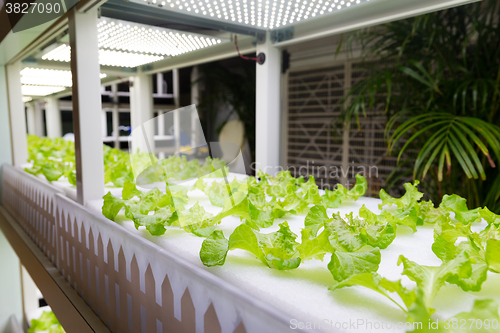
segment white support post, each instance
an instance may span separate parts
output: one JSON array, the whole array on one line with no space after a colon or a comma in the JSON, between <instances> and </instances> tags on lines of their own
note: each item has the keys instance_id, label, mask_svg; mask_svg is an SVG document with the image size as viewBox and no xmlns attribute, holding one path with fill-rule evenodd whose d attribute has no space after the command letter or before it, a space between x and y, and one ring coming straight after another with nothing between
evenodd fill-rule
<instances>
[{"instance_id":1,"label":"white support post","mask_svg":"<svg viewBox=\"0 0 500 333\"><path fill-rule=\"evenodd\" d=\"M37 101L34 102L35 116L35 132L38 137L42 137L46 135L45 130L44 123L43 110L41 102Z\"/></svg>"},{"instance_id":2,"label":"white support post","mask_svg":"<svg viewBox=\"0 0 500 333\"><path fill-rule=\"evenodd\" d=\"M163 89L164 87L164 77L162 72L160 72L156 74L157 76L157 96L162 96L167 92Z\"/></svg>"},{"instance_id":3,"label":"white support post","mask_svg":"<svg viewBox=\"0 0 500 333\"><path fill-rule=\"evenodd\" d=\"M174 69L172 70L173 84L173 97L176 108L179 108L180 106L180 97L179 78L179 73L178 69Z\"/></svg>"},{"instance_id":4,"label":"white support post","mask_svg":"<svg viewBox=\"0 0 500 333\"><path fill-rule=\"evenodd\" d=\"M165 136L165 122L159 120L163 120L163 117L162 117L165 112L166 111L158 111L158 136L162 137Z\"/></svg>"},{"instance_id":5,"label":"white support post","mask_svg":"<svg viewBox=\"0 0 500 333\"><path fill-rule=\"evenodd\" d=\"M350 188L349 179L349 167L350 133L350 123L346 123L348 124L344 124L342 142L342 163L341 182L345 187ZM351 87L352 74L351 67L351 62L345 62L344 83L344 96L347 96ZM350 102L350 96L345 103L347 106Z\"/></svg>"},{"instance_id":6,"label":"white support post","mask_svg":"<svg viewBox=\"0 0 500 333\"><path fill-rule=\"evenodd\" d=\"M101 122L102 102L101 104L100 71L98 53L97 8L91 9L85 13L77 12L75 8L70 11L69 20L69 29L71 52L71 66L73 86L72 90L73 108L73 122L75 138L75 154L77 185L77 201L84 205L91 200L101 199L104 193L104 176L103 153Z\"/></svg>"},{"instance_id":7,"label":"white support post","mask_svg":"<svg viewBox=\"0 0 500 333\"><path fill-rule=\"evenodd\" d=\"M280 142L280 98L281 54L280 50L271 44L269 32L266 37L266 42L257 46L257 55L262 51L265 55L265 62L261 65L256 63L256 150L255 171L260 170L272 175L276 174L279 170Z\"/></svg>"},{"instance_id":8,"label":"white support post","mask_svg":"<svg viewBox=\"0 0 500 333\"><path fill-rule=\"evenodd\" d=\"M194 66L192 70L190 80L191 78L191 104L198 105L199 101L199 71L198 66ZM192 109L191 122L191 147L193 148L197 147L199 140L196 135L198 131L199 125L199 120L196 107Z\"/></svg>"},{"instance_id":9,"label":"white support post","mask_svg":"<svg viewBox=\"0 0 500 333\"><path fill-rule=\"evenodd\" d=\"M26 106L26 117L28 133L32 135L36 135L36 121L35 108L34 103L27 103Z\"/></svg>"},{"instance_id":10,"label":"white support post","mask_svg":"<svg viewBox=\"0 0 500 333\"><path fill-rule=\"evenodd\" d=\"M166 135L165 130L165 121L166 117L164 116L165 112L166 111L161 110L159 111L158 112L157 120L158 130L158 135L161 139L159 140L163 140L163 137ZM159 153L158 151L158 158L160 159L164 159L165 157L165 153L164 151L160 151Z\"/></svg>"},{"instance_id":11,"label":"white support post","mask_svg":"<svg viewBox=\"0 0 500 333\"><path fill-rule=\"evenodd\" d=\"M62 136L61 112L59 106L59 99L52 97L46 99L45 109L47 137L52 138L58 138Z\"/></svg>"},{"instance_id":12,"label":"white support post","mask_svg":"<svg viewBox=\"0 0 500 333\"><path fill-rule=\"evenodd\" d=\"M111 87L113 95L113 109L112 122L114 138L114 148L119 149L120 149L120 143L119 122L119 117L118 106L119 102L118 95L118 89L117 84L113 84Z\"/></svg>"},{"instance_id":13,"label":"white support post","mask_svg":"<svg viewBox=\"0 0 500 333\"><path fill-rule=\"evenodd\" d=\"M180 141L180 119L179 110L177 109L173 111L173 123L174 131L175 149L175 153L179 153L180 151L181 146Z\"/></svg>"},{"instance_id":14,"label":"white support post","mask_svg":"<svg viewBox=\"0 0 500 333\"><path fill-rule=\"evenodd\" d=\"M107 137L107 110L103 109L102 111L101 109L101 119L102 129L101 127L102 133L102 138Z\"/></svg>"},{"instance_id":15,"label":"white support post","mask_svg":"<svg viewBox=\"0 0 500 333\"><path fill-rule=\"evenodd\" d=\"M180 98L179 93L180 95L179 82L179 76L178 69L172 69L173 83L173 88L174 102L176 110L175 110L173 115L175 147L175 152L178 153L180 152L180 119L179 114L177 109L180 107Z\"/></svg>"},{"instance_id":16,"label":"white support post","mask_svg":"<svg viewBox=\"0 0 500 333\"><path fill-rule=\"evenodd\" d=\"M7 84L8 84L7 79L6 67L0 64L0 142L2 143L0 146L0 165L5 164L3 163L13 164L12 155L11 135L12 129L10 125L9 106L9 96ZM5 288L0 290L0 294L12 287L7 285ZM0 204L2 204L2 195L1 184L0 187ZM3 170L0 167L0 177ZM2 242L0 234L0 247ZM12 258L17 257L13 253ZM3 268L4 270L7 268Z\"/></svg>"},{"instance_id":17,"label":"white support post","mask_svg":"<svg viewBox=\"0 0 500 333\"><path fill-rule=\"evenodd\" d=\"M139 71L137 75L130 78L131 85L130 86L131 127L133 132L135 131L131 142L132 152L136 153L138 149L142 152L154 153L155 149L154 134L155 134L154 121L150 121L153 117L153 88L151 75L145 74ZM138 127L142 127L142 130L137 131Z\"/></svg>"},{"instance_id":18,"label":"white support post","mask_svg":"<svg viewBox=\"0 0 500 333\"><path fill-rule=\"evenodd\" d=\"M7 78L7 83L9 106L9 110L11 130L11 137L12 147L13 163L16 167L27 162L28 155L27 148L26 121L24 104L22 100L21 82L20 75L21 67L19 62L12 65L6 66Z\"/></svg>"}]
</instances>

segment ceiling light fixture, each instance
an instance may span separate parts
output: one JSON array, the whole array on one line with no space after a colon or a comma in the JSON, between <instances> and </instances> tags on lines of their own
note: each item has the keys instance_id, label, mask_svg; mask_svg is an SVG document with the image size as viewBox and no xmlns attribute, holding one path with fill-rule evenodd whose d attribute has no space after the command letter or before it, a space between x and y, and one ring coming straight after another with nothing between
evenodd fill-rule
<instances>
[{"instance_id":1,"label":"ceiling light fixture","mask_svg":"<svg viewBox=\"0 0 500 333\"><path fill-rule=\"evenodd\" d=\"M60 86L49 86L29 85L22 85L22 95L27 96L45 96L53 94L62 91L66 89L66 87Z\"/></svg>"},{"instance_id":2,"label":"ceiling light fixture","mask_svg":"<svg viewBox=\"0 0 500 333\"><path fill-rule=\"evenodd\" d=\"M102 17L97 24L98 31L99 61L101 65L128 67L135 67L161 60L166 56L175 56L225 42L230 40L206 35L190 33L169 29L162 28ZM66 44L62 44L43 55L42 59L47 60L69 62L71 57L71 50L70 46Z\"/></svg>"},{"instance_id":3,"label":"ceiling light fixture","mask_svg":"<svg viewBox=\"0 0 500 333\"><path fill-rule=\"evenodd\" d=\"M221 43L221 39L205 35L189 33L168 29L139 24L130 24L130 22L106 18L100 18L98 25L98 39L99 47L103 49L119 50L131 52L145 53L155 55L174 56Z\"/></svg>"},{"instance_id":4,"label":"ceiling light fixture","mask_svg":"<svg viewBox=\"0 0 500 333\"><path fill-rule=\"evenodd\" d=\"M154 55L137 53L118 51L113 50L99 49L99 64L107 66L129 67L131 68L154 62L162 59L165 57ZM45 54L41 59L48 60L70 62L71 56L71 47L65 44Z\"/></svg>"},{"instance_id":5,"label":"ceiling light fixture","mask_svg":"<svg viewBox=\"0 0 500 333\"><path fill-rule=\"evenodd\" d=\"M21 83L28 85L53 86L57 86L72 87L72 76L71 71L63 70L58 70L26 67L20 72L21 76ZM100 77L101 79L107 76L101 72Z\"/></svg>"},{"instance_id":6,"label":"ceiling light fixture","mask_svg":"<svg viewBox=\"0 0 500 333\"><path fill-rule=\"evenodd\" d=\"M350 0L350 2L343 1L337 6L337 1L309 0L292 0L288 1L285 8L282 0L267 0L263 10L262 1L258 1L257 7L255 1L239 0L223 0L219 2L225 12L226 5L230 7L232 12L238 17L238 24L249 26L251 25L266 29L270 29L292 25L295 21L293 18L304 11L307 7L307 11L302 20L304 20L329 14L348 8L352 5L356 5L370 1L368 0ZM129 1L157 7L167 10L183 13L205 18L209 16L219 21L236 21L233 16L224 15L223 18L220 14L215 18L212 9L200 11L196 10L196 5L193 5L190 0L181 0L176 2L176 6L165 7L154 2L142 0L129 0ZM251 17L251 22L246 19L244 23L241 18L243 15L247 18L249 12ZM322 5L322 10L317 9ZM199 6L203 6L202 1ZM209 3L206 7L210 7ZM284 16L281 15L285 12Z\"/></svg>"}]
</instances>

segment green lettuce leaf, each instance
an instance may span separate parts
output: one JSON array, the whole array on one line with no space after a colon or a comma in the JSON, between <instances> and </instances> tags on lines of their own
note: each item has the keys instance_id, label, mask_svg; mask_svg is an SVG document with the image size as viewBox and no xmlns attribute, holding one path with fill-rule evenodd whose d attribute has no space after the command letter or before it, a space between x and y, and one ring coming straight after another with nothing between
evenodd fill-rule
<instances>
[{"instance_id":1,"label":"green lettuce leaf","mask_svg":"<svg viewBox=\"0 0 500 333\"><path fill-rule=\"evenodd\" d=\"M333 191L331 191L327 189L325 189L325 193L321 198L320 205L324 206L326 208L338 208L347 197L347 189L341 185L339 184L337 188Z\"/></svg>"},{"instance_id":2,"label":"green lettuce leaf","mask_svg":"<svg viewBox=\"0 0 500 333\"><path fill-rule=\"evenodd\" d=\"M379 206L380 209L383 209L383 206L389 206L393 205L404 210L410 208L416 204L422 197L423 193L419 192L417 188L419 181L415 181L414 184L409 183L405 183L404 185L406 192L402 197L398 199L391 196L384 191L386 190L381 189L379 195L382 202Z\"/></svg>"},{"instance_id":3,"label":"green lettuce leaf","mask_svg":"<svg viewBox=\"0 0 500 333\"><path fill-rule=\"evenodd\" d=\"M347 192L347 198L353 200L357 200L357 199L365 194L368 187L368 183L365 177L358 174L355 175L356 180L356 184Z\"/></svg>"},{"instance_id":4,"label":"green lettuce leaf","mask_svg":"<svg viewBox=\"0 0 500 333\"><path fill-rule=\"evenodd\" d=\"M317 205L312 207L311 207L305 218L305 228L311 230L311 234L314 238L317 234L319 229L325 226L325 224L329 219L327 215L325 207L322 205Z\"/></svg>"},{"instance_id":5,"label":"green lettuce leaf","mask_svg":"<svg viewBox=\"0 0 500 333\"><path fill-rule=\"evenodd\" d=\"M267 266L269 266L265 257L265 255L259 243L256 235L254 231L246 224L242 224L237 227L229 237L229 250L237 249L241 249L249 252L253 254Z\"/></svg>"},{"instance_id":6,"label":"green lettuce leaf","mask_svg":"<svg viewBox=\"0 0 500 333\"><path fill-rule=\"evenodd\" d=\"M59 180L59 178L63 176L63 170L59 169L56 164L49 162L48 162L43 165L41 169L41 173L45 176L48 181L55 181Z\"/></svg>"},{"instance_id":7,"label":"green lettuce leaf","mask_svg":"<svg viewBox=\"0 0 500 333\"><path fill-rule=\"evenodd\" d=\"M485 259L489 267L489 269L493 271L493 272L500 273L500 240L496 239L488 239L487 242L486 248Z\"/></svg>"},{"instance_id":8,"label":"green lettuce leaf","mask_svg":"<svg viewBox=\"0 0 500 333\"><path fill-rule=\"evenodd\" d=\"M464 328L466 332L471 333L498 332L498 325L491 324L496 320L497 324L500 321L498 304L494 300L488 299L476 299L472 309L470 312L464 312L457 314L454 318L458 324L457 330L452 327L450 331L454 333L460 332L464 332ZM464 326L462 324L465 322Z\"/></svg>"},{"instance_id":9,"label":"green lettuce leaf","mask_svg":"<svg viewBox=\"0 0 500 333\"><path fill-rule=\"evenodd\" d=\"M414 303L416 296L414 290L410 290L401 285L401 280L395 281L390 281L374 272L368 272L350 276L350 277L340 282L337 282L328 289L333 290L354 286L361 286L370 289L379 293L386 297L400 308L406 313L408 308ZM395 293L394 292L398 294L405 306L403 306L391 297L391 293Z\"/></svg>"},{"instance_id":10,"label":"green lettuce leaf","mask_svg":"<svg viewBox=\"0 0 500 333\"><path fill-rule=\"evenodd\" d=\"M171 206L167 207L161 208L153 213L155 214L148 214L144 215L139 213L131 213L135 228L139 229L140 226L144 226L153 236L159 236L164 234L166 230L165 226L170 225L177 219L176 213Z\"/></svg>"},{"instance_id":11,"label":"green lettuce leaf","mask_svg":"<svg viewBox=\"0 0 500 333\"><path fill-rule=\"evenodd\" d=\"M330 234L330 241L333 246L341 251L352 252L357 251L367 244L363 240L361 235L359 231L359 220L352 217L352 213L347 215L345 221L338 212L327 224L326 227Z\"/></svg>"},{"instance_id":12,"label":"green lettuce leaf","mask_svg":"<svg viewBox=\"0 0 500 333\"><path fill-rule=\"evenodd\" d=\"M465 277L470 276L471 272L471 268L469 259L464 252L453 259L444 263L440 266L423 266L409 260L401 255L398 260L398 265L403 264L404 268L402 274L407 276L417 284L415 293L417 297L416 303L413 304L413 308L408 309L415 315L414 321L422 320L422 313L426 314L424 317L427 321L427 313L429 317L435 311L432 307L433 300L449 278L454 276Z\"/></svg>"},{"instance_id":13,"label":"green lettuce leaf","mask_svg":"<svg viewBox=\"0 0 500 333\"><path fill-rule=\"evenodd\" d=\"M479 213L480 217L484 219L489 225L494 224L492 225L499 226L500 224L500 215L498 215L492 212L486 207L484 207Z\"/></svg>"},{"instance_id":14,"label":"green lettuce leaf","mask_svg":"<svg viewBox=\"0 0 500 333\"><path fill-rule=\"evenodd\" d=\"M139 199L142 195L142 192L136 188L135 182L134 184L133 182L126 180L124 183L122 191L122 199L129 200L127 199L131 199L135 196L139 197Z\"/></svg>"},{"instance_id":15,"label":"green lettuce leaf","mask_svg":"<svg viewBox=\"0 0 500 333\"><path fill-rule=\"evenodd\" d=\"M28 333L44 332L53 333L63 333L65 332L58 320L52 311L43 311L41 315L38 319L32 319L31 322L30 328L28 329Z\"/></svg>"},{"instance_id":16,"label":"green lettuce leaf","mask_svg":"<svg viewBox=\"0 0 500 333\"><path fill-rule=\"evenodd\" d=\"M325 229L318 235L314 237L313 230L305 228L301 230L301 243L297 246L297 250L299 251L302 262L312 259L323 260L325 253L331 253L335 250L330 243L329 236L329 232Z\"/></svg>"},{"instance_id":17,"label":"green lettuce leaf","mask_svg":"<svg viewBox=\"0 0 500 333\"><path fill-rule=\"evenodd\" d=\"M224 265L228 250L228 241L220 230L215 230L204 240L202 246L200 250L200 258L204 265L209 267L216 266Z\"/></svg>"},{"instance_id":18,"label":"green lettuce leaf","mask_svg":"<svg viewBox=\"0 0 500 333\"><path fill-rule=\"evenodd\" d=\"M268 234L256 234L267 260L268 264L271 268L280 269L278 270L294 269L300 266L301 258L297 256L298 252L297 247L300 243L296 242L297 235L290 231L287 221L285 221L279 225L279 231Z\"/></svg>"},{"instance_id":19,"label":"green lettuce leaf","mask_svg":"<svg viewBox=\"0 0 500 333\"><path fill-rule=\"evenodd\" d=\"M247 251L253 254L263 263L268 267L280 270L285 270L297 268L300 264L301 260L298 256L296 237L290 230L287 223L283 221L278 231L267 234L258 233L249 226L244 223L237 227L230 236L226 247L224 242L222 233L215 230L208 238L204 240L200 254L203 264L212 266L224 264L228 250L241 249Z\"/></svg>"},{"instance_id":20,"label":"green lettuce leaf","mask_svg":"<svg viewBox=\"0 0 500 333\"><path fill-rule=\"evenodd\" d=\"M120 210L126 206L127 201L119 198L112 195L111 192L109 192L103 197L104 201L102 208L102 214L107 218L113 221L115 221L116 217L120 211Z\"/></svg>"},{"instance_id":21,"label":"green lettuce leaf","mask_svg":"<svg viewBox=\"0 0 500 333\"><path fill-rule=\"evenodd\" d=\"M441 203L439 207L447 211L455 212L455 219L464 224L469 224L476 221L480 220L480 215L479 215L481 208L469 210L466 204L466 199L459 196L455 194L451 195L444 195Z\"/></svg>"},{"instance_id":22,"label":"green lettuce leaf","mask_svg":"<svg viewBox=\"0 0 500 333\"><path fill-rule=\"evenodd\" d=\"M338 282L343 281L355 275L363 273L376 272L379 266L381 257L379 249L376 248L369 251L353 252L334 251L330 263L328 264L328 268L334 279Z\"/></svg>"},{"instance_id":23,"label":"green lettuce leaf","mask_svg":"<svg viewBox=\"0 0 500 333\"><path fill-rule=\"evenodd\" d=\"M177 224L186 231L194 234L200 237L206 237L212 233L215 229L214 224L213 215L205 211L205 209L196 202L192 207L187 210L177 210L178 214L178 220Z\"/></svg>"}]
</instances>

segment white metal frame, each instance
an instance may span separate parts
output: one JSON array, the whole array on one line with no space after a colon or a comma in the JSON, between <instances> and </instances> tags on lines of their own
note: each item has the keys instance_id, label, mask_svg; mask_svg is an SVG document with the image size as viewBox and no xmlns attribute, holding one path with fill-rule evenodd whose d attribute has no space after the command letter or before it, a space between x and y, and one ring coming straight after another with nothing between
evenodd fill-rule
<instances>
[{"instance_id":1,"label":"white metal frame","mask_svg":"<svg viewBox=\"0 0 500 333\"><path fill-rule=\"evenodd\" d=\"M26 133L26 123L24 105L22 101L21 83L20 76L21 67L19 62L14 63L14 64L6 66L7 82L9 105L9 109L11 129L16 129L15 131L11 130L13 164L19 166L26 163L28 157Z\"/></svg>"},{"instance_id":2,"label":"white metal frame","mask_svg":"<svg viewBox=\"0 0 500 333\"><path fill-rule=\"evenodd\" d=\"M264 64L257 64L256 73L256 156L255 166L257 170L262 170L270 174L274 174L279 171L279 159L280 155L279 151L280 141L280 103L281 95L280 91L281 81L281 51L273 46L268 35L265 43L257 46L257 53L263 52L266 58Z\"/></svg>"},{"instance_id":3,"label":"white metal frame","mask_svg":"<svg viewBox=\"0 0 500 333\"><path fill-rule=\"evenodd\" d=\"M320 38L339 34L385 23L399 20L470 3L476 2L482 0L426 0L410 1L379 0L364 4L358 8L353 8L343 11L337 15L327 15L300 23L294 25L294 38L289 40L276 43L275 47L282 47Z\"/></svg>"},{"instance_id":4,"label":"white metal frame","mask_svg":"<svg viewBox=\"0 0 500 333\"><path fill-rule=\"evenodd\" d=\"M26 118L28 134L36 135L36 122L35 107L34 103L26 103Z\"/></svg>"},{"instance_id":5,"label":"white metal frame","mask_svg":"<svg viewBox=\"0 0 500 333\"><path fill-rule=\"evenodd\" d=\"M77 185L77 201L82 204L91 200L103 198L104 190L104 169L101 130L101 112L100 77L98 55L97 24L98 13L97 8L91 9L86 13L80 13L75 8L70 12L69 25L71 52L71 65L73 84L73 122L75 137L75 154Z\"/></svg>"}]
</instances>

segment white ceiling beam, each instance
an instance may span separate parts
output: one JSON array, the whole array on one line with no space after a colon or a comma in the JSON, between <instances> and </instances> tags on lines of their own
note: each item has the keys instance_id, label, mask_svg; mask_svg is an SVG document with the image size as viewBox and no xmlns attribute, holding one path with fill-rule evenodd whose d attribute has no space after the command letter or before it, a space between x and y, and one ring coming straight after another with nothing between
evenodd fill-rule
<instances>
[{"instance_id":1,"label":"white ceiling beam","mask_svg":"<svg viewBox=\"0 0 500 333\"><path fill-rule=\"evenodd\" d=\"M172 104L168 105L163 105L165 104L160 105L156 104L158 105L153 105L153 112L167 112L172 111L176 109L175 105ZM60 110L67 111L71 111L72 109L72 101L60 100L59 103ZM130 112L130 104L121 103L119 104L118 105L118 112ZM114 103L104 103L103 102L102 107L103 110L112 111L114 107Z\"/></svg>"},{"instance_id":2,"label":"white ceiling beam","mask_svg":"<svg viewBox=\"0 0 500 333\"><path fill-rule=\"evenodd\" d=\"M127 82L131 75L126 76L122 74L122 77L118 78L113 76L108 76L105 78L101 79L101 86L106 86ZM72 94L72 88L70 87L62 91L55 94L49 96L45 96L33 97L33 100L42 100L48 97L59 99L62 98L73 95Z\"/></svg>"},{"instance_id":3,"label":"white ceiling beam","mask_svg":"<svg viewBox=\"0 0 500 333\"><path fill-rule=\"evenodd\" d=\"M57 37L68 28L68 23L69 11L58 18L51 21L26 30L14 33L11 30L0 44L0 64L14 64L35 53L49 41ZM79 0L76 6L79 12L85 12L92 8L96 9L107 1L105 0ZM31 17L27 14L26 19Z\"/></svg>"},{"instance_id":4,"label":"white ceiling beam","mask_svg":"<svg viewBox=\"0 0 500 333\"><path fill-rule=\"evenodd\" d=\"M148 65L144 66L143 73L151 74L168 71L177 68L182 68L217 61L238 56L234 43L233 38L231 38L231 42L219 44L206 48L184 54L163 60L158 61ZM253 44L253 37L238 35L238 43L241 54L245 54L255 52L256 48Z\"/></svg>"},{"instance_id":5,"label":"white ceiling beam","mask_svg":"<svg viewBox=\"0 0 500 333\"><path fill-rule=\"evenodd\" d=\"M97 9L108 0L88 0L86 1L79 1L76 6L76 10L79 12L84 13L88 12L88 11L93 9Z\"/></svg>"},{"instance_id":6,"label":"white ceiling beam","mask_svg":"<svg viewBox=\"0 0 500 333\"><path fill-rule=\"evenodd\" d=\"M274 44L275 47L282 47L316 39L365 28L420 15L466 4L476 2L481 0L377 0L371 2L365 3L359 6L355 6L338 13L324 16L294 25L294 37L295 38Z\"/></svg>"},{"instance_id":7,"label":"white ceiling beam","mask_svg":"<svg viewBox=\"0 0 500 333\"><path fill-rule=\"evenodd\" d=\"M45 69L64 70L71 70L71 66L70 62L66 62L43 60L38 60L35 62L23 62L22 65L26 67L41 68ZM100 65L100 72L105 74L109 76L120 76L126 78L135 75L136 70L131 70L130 68L124 69L120 67L104 66Z\"/></svg>"},{"instance_id":8,"label":"white ceiling beam","mask_svg":"<svg viewBox=\"0 0 500 333\"><path fill-rule=\"evenodd\" d=\"M11 64L21 61L28 56L38 51L43 45L63 32L67 27L67 17L65 13L63 16L56 20L22 31L14 33L11 30L0 44L0 63Z\"/></svg>"}]
</instances>

